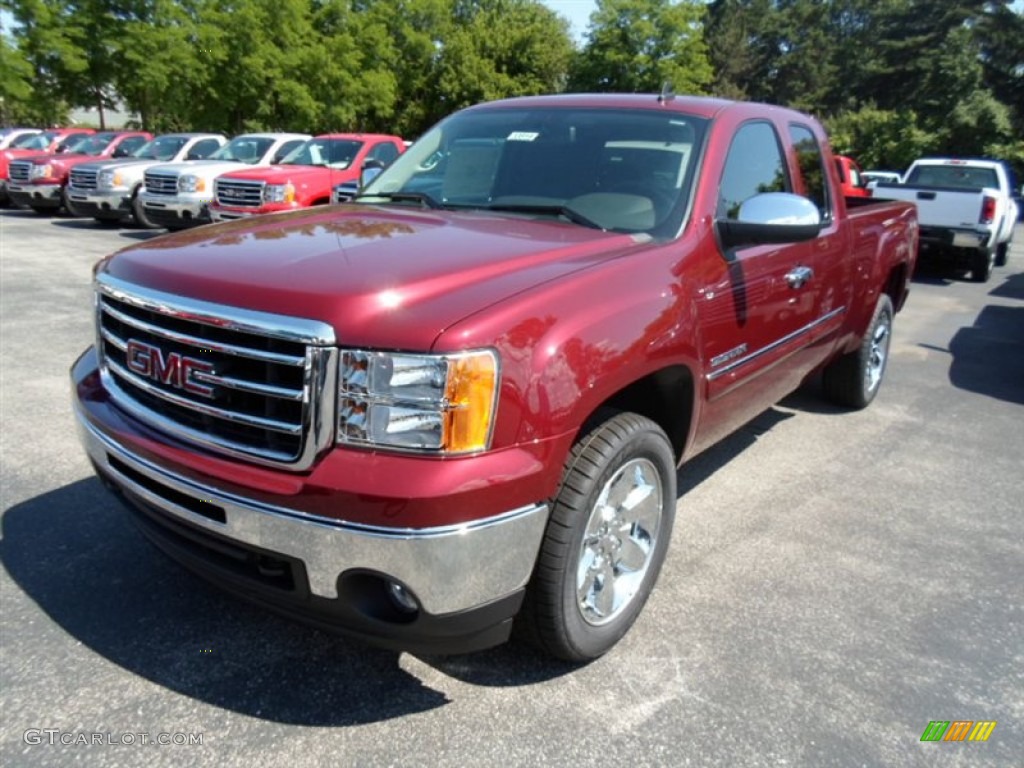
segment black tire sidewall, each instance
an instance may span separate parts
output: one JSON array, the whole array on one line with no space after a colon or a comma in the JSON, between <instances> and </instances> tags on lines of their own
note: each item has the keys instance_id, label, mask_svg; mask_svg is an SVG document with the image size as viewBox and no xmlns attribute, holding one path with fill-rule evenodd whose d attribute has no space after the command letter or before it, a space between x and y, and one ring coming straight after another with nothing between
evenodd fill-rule
<instances>
[{"instance_id":1,"label":"black tire sidewall","mask_svg":"<svg viewBox=\"0 0 1024 768\"><path fill-rule=\"evenodd\" d=\"M565 641L576 657L590 659L600 656L617 643L631 627L642 610L656 582L670 542L673 527L676 498L675 465L672 450L663 432L653 422L633 414L623 414L609 422L628 423L622 417L634 419L627 438L614 447L610 460L593 481L577 474L570 468L565 481L576 483L585 482L588 486L581 509L556 502L557 512L567 512L573 519L565 569L562 575L560 594ZM661 476L662 486L662 515L653 553L641 586L622 613L606 624L595 626L585 622L578 606L576 572L580 548L594 504L603 487L622 465L637 458L649 459ZM585 460L592 453L584 450L580 458Z\"/></svg>"},{"instance_id":2,"label":"black tire sidewall","mask_svg":"<svg viewBox=\"0 0 1024 768\"><path fill-rule=\"evenodd\" d=\"M892 302L888 295L883 293L877 301L871 324L862 342L859 370L862 390L861 397L864 407L872 402L881 388L889 361L894 320L894 312ZM886 343L885 356L879 380L873 389L869 389L867 383L867 369L870 365L874 336L884 317L888 327Z\"/></svg>"}]
</instances>

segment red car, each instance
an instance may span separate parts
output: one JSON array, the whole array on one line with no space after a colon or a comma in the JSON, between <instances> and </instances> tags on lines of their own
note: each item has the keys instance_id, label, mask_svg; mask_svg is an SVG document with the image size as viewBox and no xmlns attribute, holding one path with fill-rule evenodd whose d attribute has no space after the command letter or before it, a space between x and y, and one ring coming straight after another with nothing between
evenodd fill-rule
<instances>
[{"instance_id":1,"label":"red car","mask_svg":"<svg viewBox=\"0 0 1024 768\"><path fill-rule=\"evenodd\" d=\"M54 211L67 206L65 195L71 168L81 163L102 159L128 157L152 138L148 132L101 132L84 138L62 153L36 155L13 160L9 164L8 194L15 204L26 206L39 213Z\"/></svg>"},{"instance_id":2,"label":"red car","mask_svg":"<svg viewBox=\"0 0 1024 768\"><path fill-rule=\"evenodd\" d=\"M213 221L231 220L259 214L291 210L329 203L335 186L348 181L357 181L364 167L380 168L386 166L404 151L405 143L398 136L371 134L327 134L312 138L275 166L240 170L221 175L214 181L214 200L210 208Z\"/></svg>"},{"instance_id":3,"label":"red car","mask_svg":"<svg viewBox=\"0 0 1024 768\"><path fill-rule=\"evenodd\" d=\"M11 160L43 154L52 154L66 151L83 139L95 133L94 129L64 128L58 128L40 132L30 136L22 136L0 152L0 205L7 206L11 202L7 190L9 178L9 164Z\"/></svg>"}]
</instances>

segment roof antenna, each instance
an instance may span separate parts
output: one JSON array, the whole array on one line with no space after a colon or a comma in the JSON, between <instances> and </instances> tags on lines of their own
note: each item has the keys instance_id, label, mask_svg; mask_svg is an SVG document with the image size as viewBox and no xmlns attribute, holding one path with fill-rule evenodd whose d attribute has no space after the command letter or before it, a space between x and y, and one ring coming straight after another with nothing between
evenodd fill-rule
<instances>
[{"instance_id":1,"label":"roof antenna","mask_svg":"<svg viewBox=\"0 0 1024 768\"><path fill-rule=\"evenodd\" d=\"M659 103L663 104L673 100L676 96L672 84L666 80L662 86L661 92L657 99Z\"/></svg>"}]
</instances>

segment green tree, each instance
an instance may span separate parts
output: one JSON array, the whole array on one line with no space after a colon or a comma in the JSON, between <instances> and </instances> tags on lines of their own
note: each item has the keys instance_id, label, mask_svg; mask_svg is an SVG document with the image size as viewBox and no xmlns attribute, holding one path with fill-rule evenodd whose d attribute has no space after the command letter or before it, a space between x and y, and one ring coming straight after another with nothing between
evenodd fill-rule
<instances>
[{"instance_id":1,"label":"green tree","mask_svg":"<svg viewBox=\"0 0 1024 768\"><path fill-rule=\"evenodd\" d=\"M846 111L825 121L833 150L837 153L853 155L864 168L877 168L904 171L913 160L931 152L938 140L937 136L919 128L917 115L912 110L882 110L871 104L854 111Z\"/></svg>"},{"instance_id":2,"label":"green tree","mask_svg":"<svg viewBox=\"0 0 1024 768\"><path fill-rule=\"evenodd\" d=\"M455 2L453 9L453 23L439 49L437 89L439 111L448 112L483 100L562 91L565 86L572 49L567 22L537 0L480 0L473 2Z\"/></svg>"},{"instance_id":3,"label":"green tree","mask_svg":"<svg viewBox=\"0 0 1024 768\"><path fill-rule=\"evenodd\" d=\"M44 109L40 109L40 104L35 95L32 83L33 70L31 65L22 54L8 39L5 33L0 32L0 70L4 73L0 80L0 126L13 125L32 125L47 124L58 121L56 111L49 113Z\"/></svg>"},{"instance_id":4,"label":"green tree","mask_svg":"<svg viewBox=\"0 0 1024 768\"><path fill-rule=\"evenodd\" d=\"M597 8L591 16L586 42L575 62L570 82L573 89L621 92L651 92L660 90L664 82L670 82L678 93L706 93L712 82L713 74L702 29L706 6L696 0L598 0Z\"/></svg>"}]
</instances>

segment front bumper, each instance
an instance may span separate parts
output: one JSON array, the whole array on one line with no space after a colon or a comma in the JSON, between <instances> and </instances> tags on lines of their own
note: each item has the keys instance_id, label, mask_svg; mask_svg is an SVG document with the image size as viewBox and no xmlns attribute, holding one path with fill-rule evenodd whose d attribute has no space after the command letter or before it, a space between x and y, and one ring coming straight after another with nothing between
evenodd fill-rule
<instances>
[{"instance_id":1,"label":"front bumper","mask_svg":"<svg viewBox=\"0 0 1024 768\"><path fill-rule=\"evenodd\" d=\"M188 196L180 194L176 196L166 195L155 195L145 192L141 192L140 197L147 218L157 225L173 229L185 228L212 222L209 207L211 200L210 196Z\"/></svg>"},{"instance_id":2,"label":"front bumper","mask_svg":"<svg viewBox=\"0 0 1024 768\"><path fill-rule=\"evenodd\" d=\"M17 184L8 182L7 191L10 198L16 205L39 207L58 208L62 204L61 193L63 185L59 184Z\"/></svg>"},{"instance_id":3,"label":"front bumper","mask_svg":"<svg viewBox=\"0 0 1024 768\"><path fill-rule=\"evenodd\" d=\"M98 190L77 190L70 185L67 189L67 197L81 215L96 218L121 218L131 214L131 191L126 189Z\"/></svg>"},{"instance_id":4,"label":"front bumper","mask_svg":"<svg viewBox=\"0 0 1024 768\"><path fill-rule=\"evenodd\" d=\"M162 550L217 585L293 617L388 647L427 653L460 653L492 646L506 641L532 570L548 516L548 505L539 503L505 511L463 524L422 528L389 528L309 515L284 502L273 504L224 489L212 477L208 483L150 459L126 440L122 429L132 421L108 402L81 396L99 380L91 350L71 369L79 436L99 476L129 504L144 532ZM415 598L419 609L412 612L396 604L389 591L395 582Z\"/></svg>"},{"instance_id":5,"label":"front bumper","mask_svg":"<svg viewBox=\"0 0 1024 768\"><path fill-rule=\"evenodd\" d=\"M234 209L225 209L214 206L210 208L210 213L212 221L216 222L237 220L251 217L259 214L259 209L248 210Z\"/></svg>"}]
</instances>

